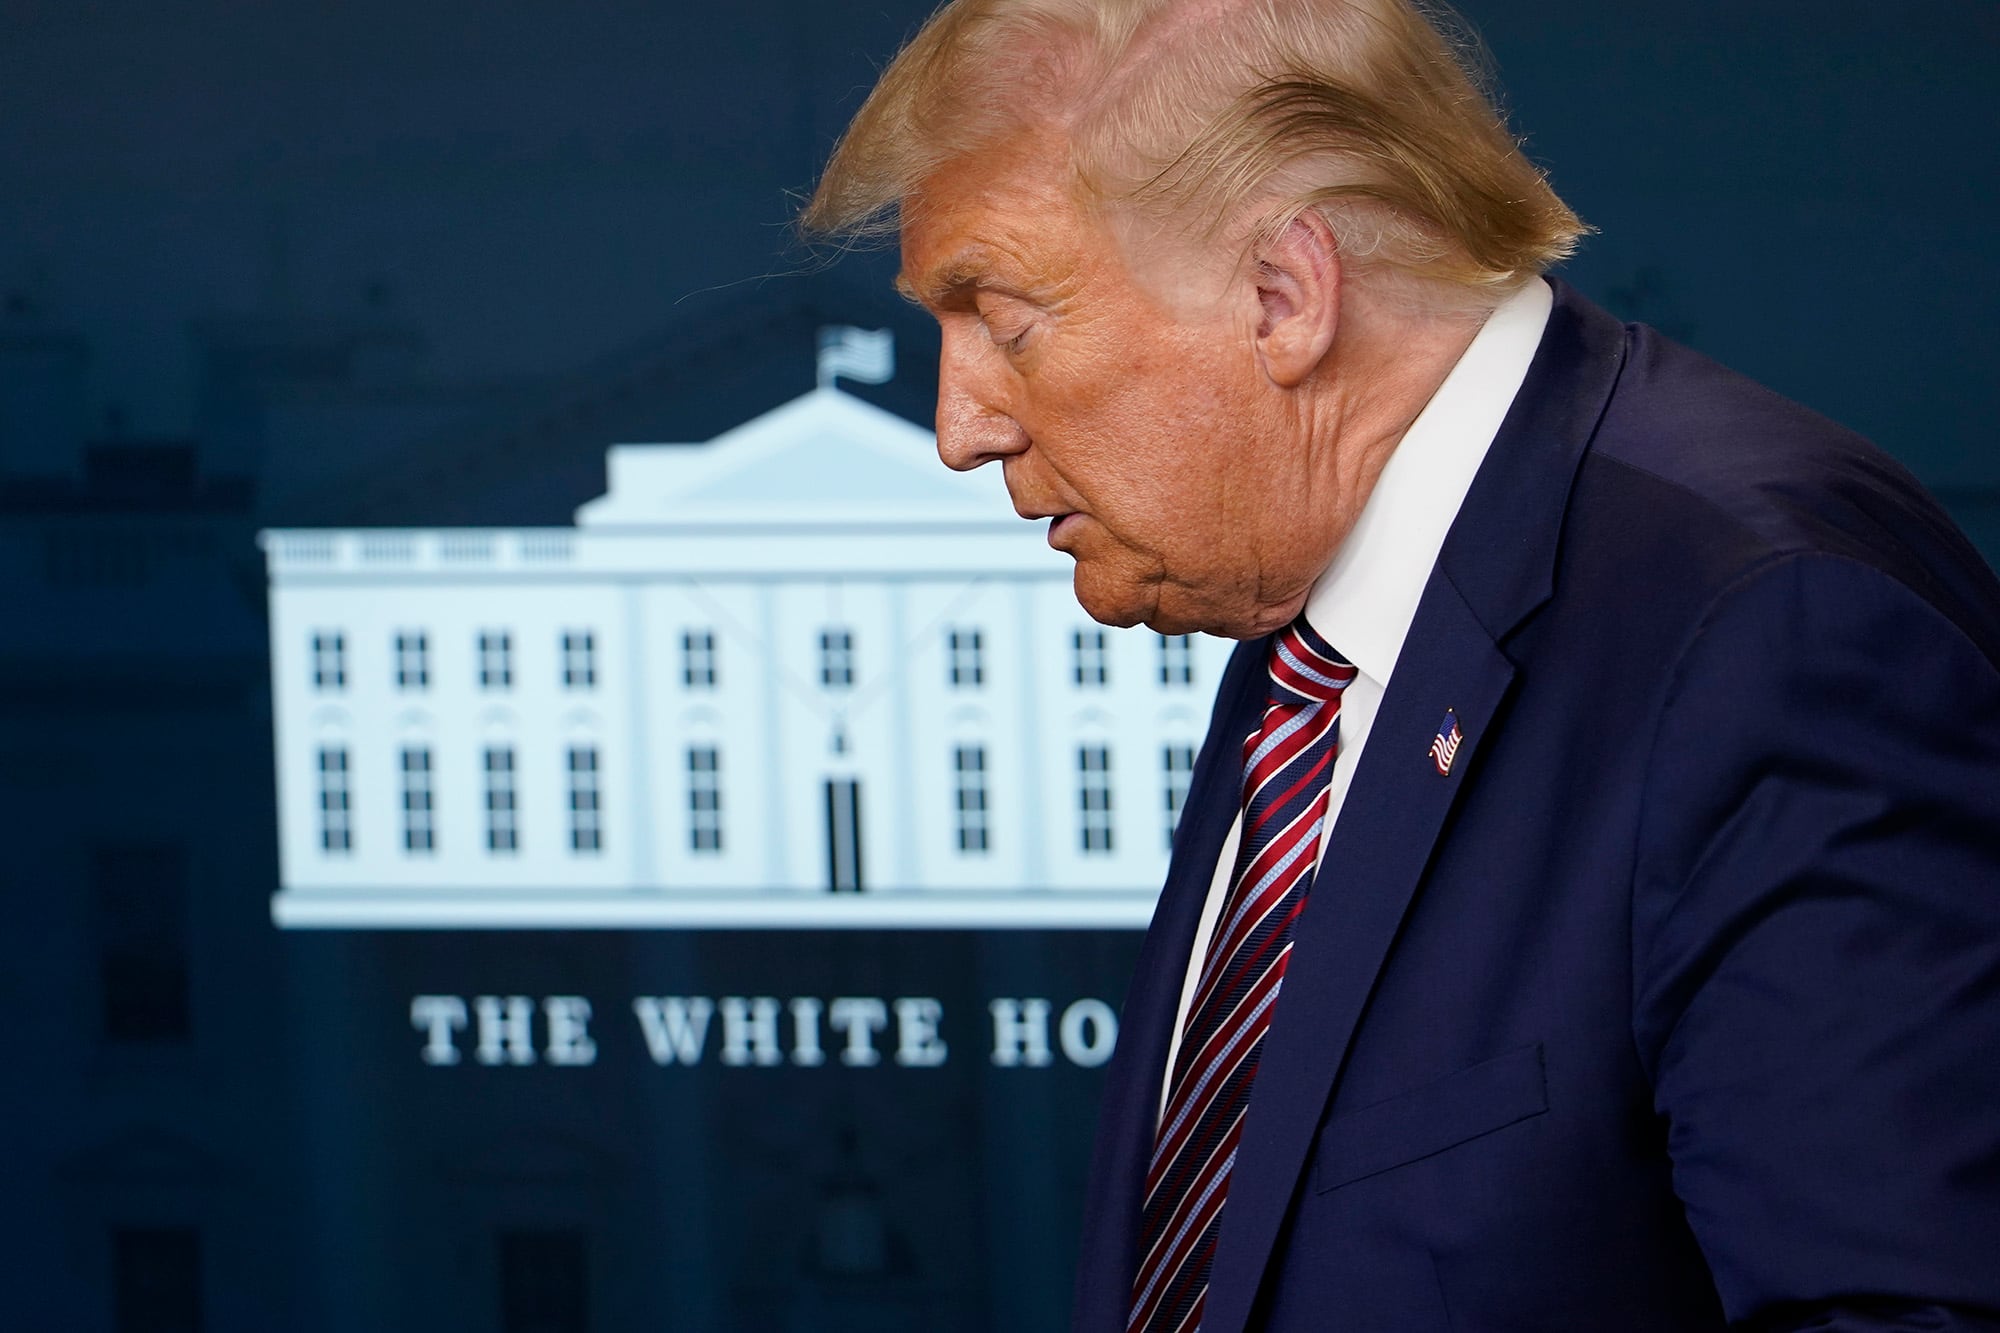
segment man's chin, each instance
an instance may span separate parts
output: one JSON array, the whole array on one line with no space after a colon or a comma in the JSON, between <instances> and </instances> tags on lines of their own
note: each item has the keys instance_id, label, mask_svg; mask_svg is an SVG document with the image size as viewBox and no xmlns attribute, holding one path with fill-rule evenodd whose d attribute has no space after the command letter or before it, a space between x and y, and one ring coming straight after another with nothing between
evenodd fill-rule
<instances>
[{"instance_id":1,"label":"man's chin","mask_svg":"<svg viewBox=\"0 0 2000 1333\"><path fill-rule=\"evenodd\" d=\"M1107 626L1125 628L1142 623L1153 608L1150 603L1136 596L1136 590L1128 585L1119 586L1111 580L1093 576L1083 561L1078 560L1073 577L1073 590L1077 601L1092 619Z\"/></svg>"},{"instance_id":2,"label":"man's chin","mask_svg":"<svg viewBox=\"0 0 2000 1333\"><path fill-rule=\"evenodd\" d=\"M1142 624L1164 636L1201 632L1215 633L1230 637L1254 637L1254 633L1238 634L1212 624L1209 619L1160 595L1161 585L1149 582L1135 584L1088 576L1084 563L1078 562L1073 589L1078 602L1094 621L1111 627L1128 628Z\"/></svg>"},{"instance_id":3,"label":"man's chin","mask_svg":"<svg viewBox=\"0 0 2000 1333\"><path fill-rule=\"evenodd\" d=\"M1106 626L1127 628L1141 624L1162 635L1204 633L1223 638L1239 640L1259 638L1291 622L1296 610L1274 614L1268 607L1232 615L1213 607L1199 608L1182 607L1154 595L1156 590L1149 585L1142 589L1146 596L1136 596L1133 590L1112 590L1078 579L1075 584L1076 599L1093 620Z\"/></svg>"}]
</instances>

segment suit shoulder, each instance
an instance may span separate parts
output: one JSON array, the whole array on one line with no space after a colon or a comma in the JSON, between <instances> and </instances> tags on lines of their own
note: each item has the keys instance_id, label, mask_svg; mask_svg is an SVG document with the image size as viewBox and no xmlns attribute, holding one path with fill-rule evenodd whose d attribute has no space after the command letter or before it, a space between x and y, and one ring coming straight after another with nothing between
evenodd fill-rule
<instances>
[{"instance_id":1,"label":"suit shoulder","mask_svg":"<svg viewBox=\"0 0 2000 1333\"><path fill-rule=\"evenodd\" d=\"M1691 592L1718 594L1753 566L1788 556L1832 555L1870 567L1905 587L1956 623L1993 658L2000 659L2000 583L1967 539L1906 469L1866 439L1641 325L1629 328L1627 361L1579 471L1564 543L1570 555L1631 560L1692 585Z\"/></svg>"}]
</instances>

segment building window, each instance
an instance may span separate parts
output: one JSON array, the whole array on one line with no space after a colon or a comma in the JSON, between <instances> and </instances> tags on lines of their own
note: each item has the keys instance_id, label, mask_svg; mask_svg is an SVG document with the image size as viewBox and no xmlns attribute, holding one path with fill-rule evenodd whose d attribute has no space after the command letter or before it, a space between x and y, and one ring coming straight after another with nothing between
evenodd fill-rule
<instances>
[{"instance_id":1,"label":"building window","mask_svg":"<svg viewBox=\"0 0 2000 1333\"><path fill-rule=\"evenodd\" d=\"M718 748L709 747L690 747L687 753L689 784L690 843L692 850L699 853L720 853L723 847L722 812Z\"/></svg>"},{"instance_id":2,"label":"building window","mask_svg":"<svg viewBox=\"0 0 2000 1333\"><path fill-rule=\"evenodd\" d=\"M102 1028L107 1042L184 1042L191 1034L189 970L189 906L186 851L179 843L115 843L95 849L91 863L98 949Z\"/></svg>"},{"instance_id":3,"label":"building window","mask_svg":"<svg viewBox=\"0 0 2000 1333\"><path fill-rule=\"evenodd\" d=\"M970 688L983 686L984 680L982 631L955 629L948 632L947 643L950 684L955 688Z\"/></svg>"},{"instance_id":4,"label":"building window","mask_svg":"<svg viewBox=\"0 0 2000 1333\"><path fill-rule=\"evenodd\" d=\"M478 683L482 690L510 690L513 683L512 635L506 631L489 630L478 632L477 639Z\"/></svg>"},{"instance_id":5,"label":"building window","mask_svg":"<svg viewBox=\"0 0 2000 1333\"><path fill-rule=\"evenodd\" d=\"M561 636L562 684L567 689L594 689L597 683L595 635L590 631L564 631Z\"/></svg>"},{"instance_id":6,"label":"building window","mask_svg":"<svg viewBox=\"0 0 2000 1333\"><path fill-rule=\"evenodd\" d=\"M715 634L708 630L689 630L682 633L681 639L683 662L683 682L688 689L714 689L717 685L717 660Z\"/></svg>"},{"instance_id":7,"label":"building window","mask_svg":"<svg viewBox=\"0 0 2000 1333\"><path fill-rule=\"evenodd\" d=\"M344 633L337 631L319 631L312 634L310 638L313 688L319 691L336 691L345 689L347 682L346 657L346 643Z\"/></svg>"},{"instance_id":8,"label":"building window","mask_svg":"<svg viewBox=\"0 0 2000 1333\"><path fill-rule=\"evenodd\" d=\"M1080 831L1080 846L1085 853L1110 853L1113 849L1113 824L1110 749L1105 746L1085 746L1078 749Z\"/></svg>"},{"instance_id":9,"label":"building window","mask_svg":"<svg viewBox=\"0 0 2000 1333\"><path fill-rule=\"evenodd\" d=\"M199 1333L203 1326L203 1310L200 1243L198 1229L189 1226L113 1227L111 1239L113 1330L117 1333Z\"/></svg>"},{"instance_id":10,"label":"building window","mask_svg":"<svg viewBox=\"0 0 2000 1333\"><path fill-rule=\"evenodd\" d=\"M403 747L400 752L402 829L402 841L405 852L429 854L435 850L434 802L432 752L427 746Z\"/></svg>"},{"instance_id":11,"label":"building window","mask_svg":"<svg viewBox=\"0 0 2000 1333\"><path fill-rule=\"evenodd\" d=\"M1192 636L1188 634L1169 635L1162 633L1159 637L1159 683L1164 686L1187 686L1192 684Z\"/></svg>"},{"instance_id":12,"label":"building window","mask_svg":"<svg viewBox=\"0 0 2000 1333\"><path fill-rule=\"evenodd\" d=\"M1108 670L1106 636L1103 630L1079 630L1072 633L1073 663L1073 683L1080 687L1101 687L1108 684Z\"/></svg>"},{"instance_id":13,"label":"building window","mask_svg":"<svg viewBox=\"0 0 2000 1333\"><path fill-rule=\"evenodd\" d=\"M820 680L824 687L838 689L852 688L854 678L854 649L852 631L845 629L827 629L819 634L820 654Z\"/></svg>"},{"instance_id":14,"label":"building window","mask_svg":"<svg viewBox=\"0 0 2000 1333\"><path fill-rule=\"evenodd\" d=\"M1188 793L1196 751L1193 746L1184 744L1169 744L1162 749L1162 762L1164 779L1165 839L1167 849L1171 852L1179 820Z\"/></svg>"},{"instance_id":15,"label":"building window","mask_svg":"<svg viewBox=\"0 0 2000 1333\"><path fill-rule=\"evenodd\" d=\"M512 746L485 747L483 754L485 825L486 848L491 853L512 853L518 850L516 756Z\"/></svg>"},{"instance_id":16,"label":"building window","mask_svg":"<svg viewBox=\"0 0 2000 1333\"><path fill-rule=\"evenodd\" d=\"M570 746L567 751L569 847L573 854L595 854L602 850L600 770L600 755L596 746Z\"/></svg>"},{"instance_id":17,"label":"building window","mask_svg":"<svg viewBox=\"0 0 2000 1333\"><path fill-rule=\"evenodd\" d=\"M429 686L428 635L420 631L405 631L394 634L395 681L397 688L405 690L422 690Z\"/></svg>"},{"instance_id":18,"label":"building window","mask_svg":"<svg viewBox=\"0 0 2000 1333\"><path fill-rule=\"evenodd\" d=\"M510 1229L499 1232L498 1262L500 1333L588 1333L588 1268L585 1235L577 1229Z\"/></svg>"},{"instance_id":19,"label":"building window","mask_svg":"<svg viewBox=\"0 0 2000 1333\"><path fill-rule=\"evenodd\" d=\"M988 797L985 747L975 745L960 745L954 749L955 816L957 847L962 854L983 854L989 850Z\"/></svg>"},{"instance_id":20,"label":"building window","mask_svg":"<svg viewBox=\"0 0 2000 1333\"><path fill-rule=\"evenodd\" d=\"M352 803L350 783L350 753L345 746L319 747L316 759L318 790L319 846L324 854L343 854L353 851L352 828Z\"/></svg>"}]
</instances>

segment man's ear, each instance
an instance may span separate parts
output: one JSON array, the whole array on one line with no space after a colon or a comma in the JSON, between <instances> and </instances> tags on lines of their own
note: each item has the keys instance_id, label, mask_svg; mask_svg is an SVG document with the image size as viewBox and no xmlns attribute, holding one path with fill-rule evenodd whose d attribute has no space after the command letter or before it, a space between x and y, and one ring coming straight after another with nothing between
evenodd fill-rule
<instances>
[{"instance_id":1,"label":"man's ear","mask_svg":"<svg viewBox=\"0 0 2000 1333\"><path fill-rule=\"evenodd\" d=\"M1298 387L1318 366L1330 351L1339 323L1341 266L1336 240L1323 215L1310 208L1258 243L1250 276L1260 305L1255 340L1260 363L1270 380L1284 388Z\"/></svg>"}]
</instances>

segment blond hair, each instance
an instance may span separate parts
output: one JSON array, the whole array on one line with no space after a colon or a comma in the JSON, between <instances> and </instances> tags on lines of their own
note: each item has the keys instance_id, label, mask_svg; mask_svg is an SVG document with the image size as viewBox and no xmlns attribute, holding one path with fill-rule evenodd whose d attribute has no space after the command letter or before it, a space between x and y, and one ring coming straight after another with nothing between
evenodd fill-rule
<instances>
[{"instance_id":1,"label":"blond hair","mask_svg":"<svg viewBox=\"0 0 2000 1333\"><path fill-rule=\"evenodd\" d=\"M1348 261L1378 265L1494 300L1568 255L1585 229L1525 155L1441 29L1407 0L950 0L887 67L843 136L800 220L808 234L853 237L895 232L904 205L933 171L1033 128L1054 128L1067 142L1078 198L1101 209L1137 211L1212 239L1251 211L1255 230L1269 233L1310 208L1325 214Z\"/></svg>"}]
</instances>

